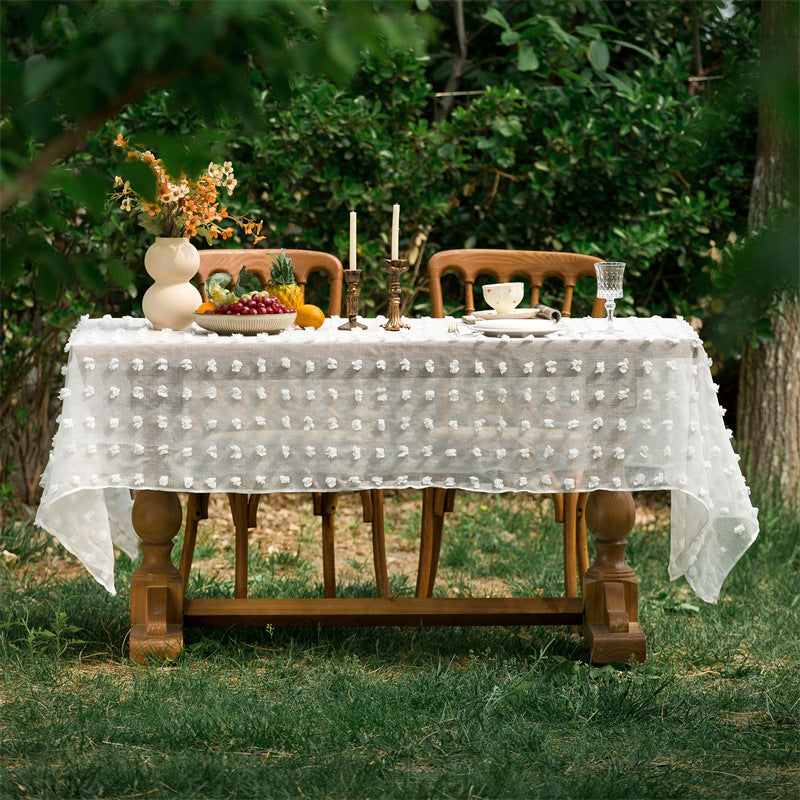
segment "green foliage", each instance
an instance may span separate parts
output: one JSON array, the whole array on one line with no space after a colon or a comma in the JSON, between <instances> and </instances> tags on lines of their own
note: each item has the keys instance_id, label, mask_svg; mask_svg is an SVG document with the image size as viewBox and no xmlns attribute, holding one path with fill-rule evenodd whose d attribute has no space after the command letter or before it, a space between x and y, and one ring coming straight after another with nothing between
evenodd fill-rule
<instances>
[{"instance_id":1,"label":"green foliage","mask_svg":"<svg viewBox=\"0 0 800 800\"><path fill-rule=\"evenodd\" d=\"M721 250L715 247L708 273L714 297L708 308L706 333L719 356L738 359L745 347L758 347L760 343L774 338L768 314L774 310L775 301L785 292L796 298L800 292L800 244L796 208L774 214L764 229L741 240L733 239Z\"/></svg>"},{"instance_id":2,"label":"green foliage","mask_svg":"<svg viewBox=\"0 0 800 800\"><path fill-rule=\"evenodd\" d=\"M389 3L376 13L368 3L329 3L321 14L310 4L280 0L272 3L147 4L69 4L4 4L3 94L4 145L0 166L3 191L15 190L36 159L88 115L136 87L141 89L85 142L80 152L48 163L39 181L3 211L2 273L4 326L46 331L58 319L57 353L78 313L140 313L137 299L149 283L141 262L151 239L130 216L106 201L121 163L112 143L119 132L154 149L173 170L202 168L210 161L233 161L238 184L228 211L265 222L266 246L347 252L348 211L359 213L358 262L363 271L361 309L367 316L387 310L386 273L392 203L401 203L401 251L410 261L402 312L427 314L425 262L436 250L471 246L578 251L627 262L626 295L617 306L622 313L715 317L711 300L728 277L709 256L733 235L743 239L753 162L756 96L753 80L756 9L747 4L726 20L712 3L695 4L705 61L717 78L698 94L692 78L691 17L675 4L576 2L467 3L464 7L470 55L458 88L481 93L456 99L452 113L439 122L435 91L447 83L453 56L449 3L429 6L441 40L424 55L408 45L427 14L408 18L405 4ZM2 370L25 362L25 338L7 336ZM309 301L324 307L326 287L312 280L306 290ZM458 312L462 290L446 286L449 313ZM587 284L578 286L575 313L588 313ZM246 246L237 229L228 245ZM763 308L753 324L763 330Z\"/></svg>"},{"instance_id":3,"label":"green foliage","mask_svg":"<svg viewBox=\"0 0 800 800\"><path fill-rule=\"evenodd\" d=\"M75 202L99 223L104 215L103 172L71 160L71 176L55 162L72 154L90 134L130 103L143 100L149 91L168 85L171 91L161 98L169 112L190 108L205 126L216 124L220 108L249 131L258 130L263 122L251 93L250 78L256 74L272 97L288 98L290 76L321 73L338 82L353 74L363 51L382 58L387 44L418 48L425 35L403 4L331 2L327 6L290 0L248 2L48 3L4 3L0 9L3 30L2 111L4 133L0 169L4 231L9 231L16 242L2 254L11 271L3 275L3 285L10 285L25 271L37 273L37 288L47 293L48 270L63 282L75 275L74 265L45 233L35 237L21 224L20 213L26 207L47 226L48 192L70 191ZM200 137L188 157L209 162ZM96 267L86 266L96 281L103 280ZM65 222L57 216L49 223L62 228ZM177 164L167 151L170 166Z\"/></svg>"},{"instance_id":4,"label":"green foliage","mask_svg":"<svg viewBox=\"0 0 800 800\"><path fill-rule=\"evenodd\" d=\"M263 200L269 246L301 247L346 253L348 211L355 209L359 215L358 265L365 271L362 298L367 314L385 309L384 277L380 270L388 253L392 203L400 202L402 219L401 248L405 251L410 240L427 230L448 203L436 178L439 160L429 146L431 128L424 116L429 108L430 88L425 77L425 63L410 53L396 53L392 67L373 61L365 63L351 91L345 92L322 80L297 80L292 104L265 101L264 112L270 123L258 135L242 137L239 153L249 172L240 176Z\"/></svg>"},{"instance_id":5,"label":"green foliage","mask_svg":"<svg viewBox=\"0 0 800 800\"><path fill-rule=\"evenodd\" d=\"M68 333L81 314L102 312L114 298L102 287L96 287L94 292L86 288L72 288L53 283L57 298L45 306L34 287L33 277L29 272L2 294L2 339L0 350L3 390L0 400L0 421L2 444L0 451L0 481L3 503L16 499L29 504L34 503L39 489L40 474L47 462L53 431L53 420L60 407L59 390L62 384L61 368L64 361L63 349ZM82 257L79 250L75 263L83 275Z\"/></svg>"},{"instance_id":6,"label":"green foliage","mask_svg":"<svg viewBox=\"0 0 800 800\"><path fill-rule=\"evenodd\" d=\"M710 238L721 238L745 224L748 175L741 158L749 142L743 137L735 156L718 153L714 142L698 136L705 119L715 111L685 91L686 61L678 53L643 69L637 79L616 86L574 85L533 94L513 88L491 89L440 126L442 155L450 185L462 187L449 216L432 236L442 248L484 246L566 250L625 260L629 265L624 306L639 313L686 314L705 287L699 266L706 264ZM469 232L454 241L452 233Z\"/></svg>"}]
</instances>

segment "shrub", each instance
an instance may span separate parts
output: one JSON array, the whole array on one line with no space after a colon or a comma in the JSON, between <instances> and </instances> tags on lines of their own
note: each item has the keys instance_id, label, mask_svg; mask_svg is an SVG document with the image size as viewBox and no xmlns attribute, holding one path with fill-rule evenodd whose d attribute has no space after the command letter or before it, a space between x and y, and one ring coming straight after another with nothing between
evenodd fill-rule
<instances>
[{"instance_id":1,"label":"shrub","mask_svg":"<svg viewBox=\"0 0 800 800\"><path fill-rule=\"evenodd\" d=\"M251 70L252 113L246 122L223 110L214 128L197 109L161 89L130 105L88 141L83 152L63 163L53 182L3 214L4 318L3 483L15 469L23 477L23 498L32 503L49 436L63 342L80 313L140 314L137 298L150 282L141 265L149 239L130 217L110 205L92 216L98 197L111 189L118 157L111 145L118 131L160 150L198 142L214 160L233 160L239 185L228 206L231 213L264 220L268 247L303 247L347 254L347 212L359 211L359 266L364 269L361 308L366 315L386 311L387 295L383 260L388 254L392 203L401 204L401 251L411 261L403 312L428 313L425 262L437 250L466 247L573 250L628 262L626 294L619 306L622 313L710 316L710 297L721 276L710 256L727 240L744 232L754 147L755 91L740 75L754 55L754 11L747 6L725 23L709 4L698 9L710 44L719 48L720 89L699 94L690 91L691 39L679 10L666 4L607 5L554 3L551 7L520 3L505 11L518 15L503 26L493 14L480 20L476 3L466 6L469 25L482 26L471 45L474 68L461 85L482 90L437 123L433 83L446 77L449 57L446 42L427 57L387 49L389 57L366 56L352 82L344 89L319 76L297 76L290 99L275 93L266 76ZM311 284L308 299L322 306L321 287ZM76 278L65 287L62 266L67 262ZM576 313L586 312L588 299L577 296ZM228 245L245 246L237 231ZM34 271L47 277L34 283Z\"/></svg>"}]
</instances>

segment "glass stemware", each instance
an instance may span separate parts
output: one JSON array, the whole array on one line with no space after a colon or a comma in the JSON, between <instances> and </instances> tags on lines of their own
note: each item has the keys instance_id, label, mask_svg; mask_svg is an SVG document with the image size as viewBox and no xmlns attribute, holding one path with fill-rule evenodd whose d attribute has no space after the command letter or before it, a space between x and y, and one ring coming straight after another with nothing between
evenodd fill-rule
<instances>
[{"instance_id":1,"label":"glass stemware","mask_svg":"<svg viewBox=\"0 0 800 800\"><path fill-rule=\"evenodd\" d=\"M595 266L597 281L597 296L606 300L605 307L607 318L607 332L614 332L613 317L615 306L615 300L623 296L622 287L624 271L626 264L622 262L597 262Z\"/></svg>"}]
</instances>

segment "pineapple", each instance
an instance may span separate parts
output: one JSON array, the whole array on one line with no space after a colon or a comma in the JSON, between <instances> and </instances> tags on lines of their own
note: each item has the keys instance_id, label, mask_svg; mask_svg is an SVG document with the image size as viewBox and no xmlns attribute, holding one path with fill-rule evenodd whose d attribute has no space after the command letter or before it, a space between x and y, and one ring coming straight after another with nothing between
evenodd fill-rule
<instances>
[{"instance_id":1,"label":"pineapple","mask_svg":"<svg viewBox=\"0 0 800 800\"><path fill-rule=\"evenodd\" d=\"M271 270L271 276L267 287L271 295L277 297L281 303L296 311L304 304L303 291L294 280L294 268L290 258L286 257L285 249L281 250L281 255L274 258L274 264Z\"/></svg>"}]
</instances>

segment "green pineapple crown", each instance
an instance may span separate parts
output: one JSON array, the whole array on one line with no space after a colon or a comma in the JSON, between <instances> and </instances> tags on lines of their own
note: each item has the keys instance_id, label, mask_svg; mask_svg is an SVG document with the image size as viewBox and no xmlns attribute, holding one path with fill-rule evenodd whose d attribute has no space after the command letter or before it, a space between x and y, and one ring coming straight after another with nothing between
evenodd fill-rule
<instances>
[{"instance_id":1,"label":"green pineapple crown","mask_svg":"<svg viewBox=\"0 0 800 800\"><path fill-rule=\"evenodd\" d=\"M286 256L285 248L282 248L280 256L274 256L274 260L270 275L273 282L277 284L290 284L295 283L294 274L294 268L290 257Z\"/></svg>"}]
</instances>

